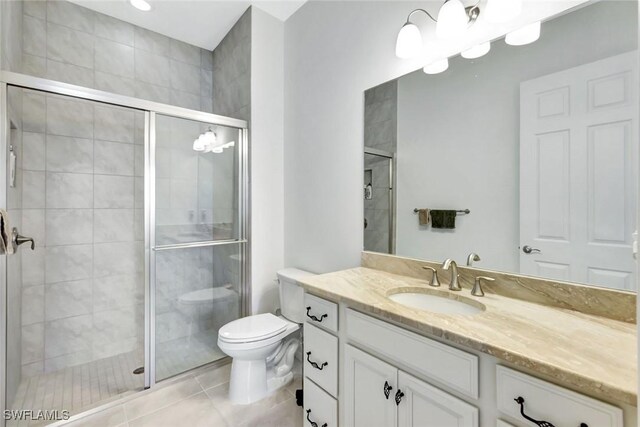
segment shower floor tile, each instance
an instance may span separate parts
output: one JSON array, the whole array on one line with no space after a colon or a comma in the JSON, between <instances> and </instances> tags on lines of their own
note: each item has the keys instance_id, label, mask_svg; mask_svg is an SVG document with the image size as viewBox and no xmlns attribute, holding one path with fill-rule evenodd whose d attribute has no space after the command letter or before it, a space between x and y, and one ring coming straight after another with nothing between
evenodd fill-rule
<instances>
[{"instance_id":1,"label":"shower floor tile","mask_svg":"<svg viewBox=\"0 0 640 427\"><path fill-rule=\"evenodd\" d=\"M57 411L67 410L73 415L144 388L144 375L133 375L133 370L142 365L143 356L134 352L129 352L68 368L23 379L19 386L11 409L15 410L19 409ZM6 423L8 427L40 426L48 422L23 420L23 421L10 420Z\"/></svg>"}]
</instances>

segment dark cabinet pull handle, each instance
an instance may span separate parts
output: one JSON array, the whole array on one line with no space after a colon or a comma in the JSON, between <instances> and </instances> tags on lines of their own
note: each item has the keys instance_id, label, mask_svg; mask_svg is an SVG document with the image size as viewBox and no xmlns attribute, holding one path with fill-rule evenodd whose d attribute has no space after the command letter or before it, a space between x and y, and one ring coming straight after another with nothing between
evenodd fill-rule
<instances>
[{"instance_id":1,"label":"dark cabinet pull handle","mask_svg":"<svg viewBox=\"0 0 640 427\"><path fill-rule=\"evenodd\" d=\"M315 368L319 370L323 370L324 367L328 365L328 362L325 362L320 365L319 364L315 362L310 360L310 358L311 352L307 352L307 361Z\"/></svg>"},{"instance_id":2,"label":"dark cabinet pull handle","mask_svg":"<svg viewBox=\"0 0 640 427\"><path fill-rule=\"evenodd\" d=\"M308 408L306 412L307 414L306 418L312 427L318 427L318 424L310 419L310 416L311 410L309 409ZM327 427L327 423L323 423L321 427Z\"/></svg>"},{"instance_id":3,"label":"dark cabinet pull handle","mask_svg":"<svg viewBox=\"0 0 640 427\"><path fill-rule=\"evenodd\" d=\"M404 393L399 389L398 389L395 395L395 399L396 405L400 405L399 404L404 396Z\"/></svg>"},{"instance_id":4,"label":"dark cabinet pull handle","mask_svg":"<svg viewBox=\"0 0 640 427\"><path fill-rule=\"evenodd\" d=\"M387 400L389 399L390 393L393 388L393 387L389 385L387 381L385 381L384 388L384 394Z\"/></svg>"},{"instance_id":5,"label":"dark cabinet pull handle","mask_svg":"<svg viewBox=\"0 0 640 427\"><path fill-rule=\"evenodd\" d=\"M307 317L308 317L314 321L319 322L319 323L323 321L323 319L328 317L328 314L324 314L320 316L320 318L310 314L311 306L307 306L309 307L306 307L306 313Z\"/></svg>"},{"instance_id":6,"label":"dark cabinet pull handle","mask_svg":"<svg viewBox=\"0 0 640 427\"><path fill-rule=\"evenodd\" d=\"M540 427L555 427L552 423L545 421L539 421L532 418L524 413L524 398L523 398L519 396L515 399L514 399L520 406L520 412L522 416L523 417L527 420L535 424Z\"/></svg>"}]
</instances>

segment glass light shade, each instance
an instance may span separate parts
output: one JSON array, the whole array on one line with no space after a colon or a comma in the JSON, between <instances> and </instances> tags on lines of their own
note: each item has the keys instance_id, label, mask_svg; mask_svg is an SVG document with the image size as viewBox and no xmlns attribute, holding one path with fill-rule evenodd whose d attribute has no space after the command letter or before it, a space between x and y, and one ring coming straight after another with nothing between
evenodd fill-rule
<instances>
[{"instance_id":1,"label":"glass light shade","mask_svg":"<svg viewBox=\"0 0 640 427\"><path fill-rule=\"evenodd\" d=\"M438 16L436 27L436 33L437 37L442 39L453 38L461 35L467 27L469 20L463 4L458 0L447 0L440 9Z\"/></svg>"},{"instance_id":2,"label":"glass light shade","mask_svg":"<svg viewBox=\"0 0 640 427\"><path fill-rule=\"evenodd\" d=\"M505 38L505 42L510 45L519 46L528 44L536 41L540 36L541 26L541 22L539 21L532 24L527 25L519 29L514 31L507 34Z\"/></svg>"},{"instance_id":3,"label":"glass light shade","mask_svg":"<svg viewBox=\"0 0 640 427\"><path fill-rule=\"evenodd\" d=\"M415 57L420 54L422 47L422 37L419 29L414 23L407 22L401 29L398 35L396 43L396 56L403 59Z\"/></svg>"},{"instance_id":4,"label":"glass light shade","mask_svg":"<svg viewBox=\"0 0 640 427\"><path fill-rule=\"evenodd\" d=\"M429 74L437 74L443 72L448 69L448 60L449 59L446 58L439 60L427 65L423 68L424 73Z\"/></svg>"},{"instance_id":5,"label":"glass light shade","mask_svg":"<svg viewBox=\"0 0 640 427\"><path fill-rule=\"evenodd\" d=\"M473 59L478 58L486 54L490 51L490 46L491 48L490 42L486 42L474 46L460 53L462 57L468 59Z\"/></svg>"},{"instance_id":6,"label":"glass light shade","mask_svg":"<svg viewBox=\"0 0 640 427\"><path fill-rule=\"evenodd\" d=\"M129 0L130 4L137 9L143 11L149 11L151 10L151 6L147 1L143 0Z\"/></svg>"},{"instance_id":7,"label":"glass light shade","mask_svg":"<svg viewBox=\"0 0 640 427\"><path fill-rule=\"evenodd\" d=\"M522 0L489 0L484 11L484 18L490 23L504 23L509 21L519 15L522 10Z\"/></svg>"}]
</instances>

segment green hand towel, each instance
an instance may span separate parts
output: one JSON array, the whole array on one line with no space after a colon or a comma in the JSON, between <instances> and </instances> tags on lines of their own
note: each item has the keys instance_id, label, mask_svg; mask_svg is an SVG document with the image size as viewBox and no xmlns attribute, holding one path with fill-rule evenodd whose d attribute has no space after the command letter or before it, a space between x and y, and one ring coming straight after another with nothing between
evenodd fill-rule
<instances>
[{"instance_id":1,"label":"green hand towel","mask_svg":"<svg viewBox=\"0 0 640 427\"><path fill-rule=\"evenodd\" d=\"M443 229L455 229L456 210L430 210L432 228Z\"/></svg>"}]
</instances>

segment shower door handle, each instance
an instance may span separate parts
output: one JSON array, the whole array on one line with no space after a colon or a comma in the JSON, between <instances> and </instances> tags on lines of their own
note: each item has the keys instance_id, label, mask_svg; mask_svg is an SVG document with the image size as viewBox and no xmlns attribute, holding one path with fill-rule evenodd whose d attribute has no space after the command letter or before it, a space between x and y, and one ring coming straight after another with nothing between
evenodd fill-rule
<instances>
[{"instance_id":1,"label":"shower door handle","mask_svg":"<svg viewBox=\"0 0 640 427\"><path fill-rule=\"evenodd\" d=\"M24 243L30 242L30 246L31 250L35 250L35 244L34 239L29 237L23 236L19 234L17 228L14 227L12 230L12 240L13 244L16 248Z\"/></svg>"}]
</instances>

